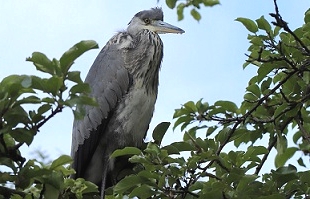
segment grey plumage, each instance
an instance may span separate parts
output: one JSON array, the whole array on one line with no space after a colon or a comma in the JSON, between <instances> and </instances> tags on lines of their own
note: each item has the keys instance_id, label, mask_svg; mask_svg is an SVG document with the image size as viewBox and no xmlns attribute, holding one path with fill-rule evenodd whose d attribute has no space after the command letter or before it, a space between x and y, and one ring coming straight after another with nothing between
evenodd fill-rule
<instances>
[{"instance_id":1,"label":"grey plumage","mask_svg":"<svg viewBox=\"0 0 310 199\"><path fill-rule=\"evenodd\" d=\"M91 95L97 99L99 106L95 107L85 106L86 114L83 120L75 120L73 126L72 145L71 154L74 160L73 167L76 171L75 178L82 177L101 186L101 198L103 198L105 188L114 184L118 181L117 176L116 162L109 157L114 150L128 146L133 146L140 147L142 143L152 117L158 90L158 78L160 66L163 55L163 45L158 33L183 33L185 32L181 29L163 22L163 14L161 8L152 8L154 9L138 12L130 22L127 31L121 32L112 37L101 51L94 62L85 80L90 86L92 90Z\"/></svg>"}]
</instances>

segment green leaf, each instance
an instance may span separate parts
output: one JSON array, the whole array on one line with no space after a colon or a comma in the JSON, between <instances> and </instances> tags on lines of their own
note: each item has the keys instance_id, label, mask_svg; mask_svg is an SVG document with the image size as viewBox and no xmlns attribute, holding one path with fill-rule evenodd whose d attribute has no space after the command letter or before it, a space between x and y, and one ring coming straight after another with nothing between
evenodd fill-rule
<instances>
[{"instance_id":1,"label":"green leaf","mask_svg":"<svg viewBox=\"0 0 310 199\"><path fill-rule=\"evenodd\" d=\"M221 101L217 101L213 104L216 106L222 107L223 108L228 112L236 113L238 109L238 108L235 103L234 103L230 101L226 101L220 100Z\"/></svg>"},{"instance_id":2,"label":"green leaf","mask_svg":"<svg viewBox=\"0 0 310 199\"><path fill-rule=\"evenodd\" d=\"M212 6L220 4L219 0L202 0L203 4L206 6L212 7Z\"/></svg>"},{"instance_id":3,"label":"green leaf","mask_svg":"<svg viewBox=\"0 0 310 199\"><path fill-rule=\"evenodd\" d=\"M277 117L281 114L283 114L286 109L288 108L288 104L285 103L281 105L277 107L277 108L274 113L274 117L276 118Z\"/></svg>"},{"instance_id":4,"label":"green leaf","mask_svg":"<svg viewBox=\"0 0 310 199\"><path fill-rule=\"evenodd\" d=\"M148 153L156 155L159 155L160 153L160 149L158 145L152 142L149 142L147 145L146 149L144 150L147 154Z\"/></svg>"},{"instance_id":5,"label":"green leaf","mask_svg":"<svg viewBox=\"0 0 310 199\"><path fill-rule=\"evenodd\" d=\"M179 117L175 123L174 122L173 130L175 130L177 126L178 126L183 123L185 124L189 124L192 120L193 118L190 116L181 116L183 117ZM183 130L182 128L181 130Z\"/></svg>"},{"instance_id":6,"label":"green leaf","mask_svg":"<svg viewBox=\"0 0 310 199\"><path fill-rule=\"evenodd\" d=\"M45 86L47 79L46 79L36 76L32 75L34 76L31 76L32 80L32 88L35 89L39 90L44 91L45 87Z\"/></svg>"},{"instance_id":7,"label":"green leaf","mask_svg":"<svg viewBox=\"0 0 310 199\"><path fill-rule=\"evenodd\" d=\"M283 154L278 153L275 158L275 164L276 168L278 168L284 166L287 161L294 155L297 150L298 152L298 148L294 147L290 147L286 149L284 153L281 153Z\"/></svg>"},{"instance_id":8,"label":"green leaf","mask_svg":"<svg viewBox=\"0 0 310 199\"><path fill-rule=\"evenodd\" d=\"M258 31L258 28L254 21L253 21L249 19L245 18L238 17L240 18L235 19L235 21L238 21L242 23L250 32L255 33Z\"/></svg>"},{"instance_id":9,"label":"green leaf","mask_svg":"<svg viewBox=\"0 0 310 199\"><path fill-rule=\"evenodd\" d=\"M191 151L196 149L190 144L186 142L175 142L170 145L174 147L180 152L185 151Z\"/></svg>"},{"instance_id":10,"label":"green leaf","mask_svg":"<svg viewBox=\"0 0 310 199\"><path fill-rule=\"evenodd\" d=\"M272 78L270 78L268 77L267 79L262 82L261 87L260 89L263 94L264 94L265 91L270 88L271 82L272 82Z\"/></svg>"},{"instance_id":11,"label":"green leaf","mask_svg":"<svg viewBox=\"0 0 310 199\"><path fill-rule=\"evenodd\" d=\"M213 133L215 132L215 130L219 127L215 126L212 126L208 128L206 133L206 137L207 137Z\"/></svg>"},{"instance_id":12,"label":"green leaf","mask_svg":"<svg viewBox=\"0 0 310 199\"><path fill-rule=\"evenodd\" d=\"M54 199L59 197L60 191L56 188L53 186L49 184L45 184L45 189L43 193L44 193L44 198L47 199Z\"/></svg>"},{"instance_id":13,"label":"green leaf","mask_svg":"<svg viewBox=\"0 0 310 199\"><path fill-rule=\"evenodd\" d=\"M249 86L245 89L248 91L252 93L258 98L260 97L261 93L259 88L257 84L253 84Z\"/></svg>"},{"instance_id":14,"label":"green leaf","mask_svg":"<svg viewBox=\"0 0 310 199\"><path fill-rule=\"evenodd\" d=\"M33 95L25 97L20 100L17 101L17 104L36 104L41 103L41 102L40 98L37 97Z\"/></svg>"},{"instance_id":15,"label":"green leaf","mask_svg":"<svg viewBox=\"0 0 310 199\"><path fill-rule=\"evenodd\" d=\"M140 155L142 153L141 150L135 147L126 147L122 149L118 149L114 151L111 155L112 158L115 158L120 156L129 155Z\"/></svg>"},{"instance_id":16,"label":"green leaf","mask_svg":"<svg viewBox=\"0 0 310 199\"><path fill-rule=\"evenodd\" d=\"M247 150L243 157L244 160L249 161L254 161L261 162L259 158L256 156L269 153L269 151L263 146L249 146Z\"/></svg>"},{"instance_id":17,"label":"green leaf","mask_svg":"<svg viewBox=\"0 0 310 199\"><path fill-rule=\"evenodd\" d=\"M274 69L274 65L272 64L265 64L260 66L258 70L257 81L259 83L265 78L266 78L269 73Z\"/></svg>"},{"instance_id":18,"label":"green leaf","mask_svg":"<svg viewBox=\"0 0 310 199\"><path fill-rule=\"evenodd\" d=\"M24 110L22 106L16 105L15 107L10 109L10 111L6 113L3 117L12 127L16 126L16 125L21 123L26 124L30 122L27 112Z\"/></svg>"},{"instance_id":19,"label":"green leaf","mask_svg":"<svg viewBox=\"0 0 310 199\"><path fill-rule=\"evenodd\" d=\"M183 141L185 141L192 140L196 138L196 134L197 130L198 127L194 127L184 133L183 137Z\"/></svg>"},{"instance_id":20,"label":"green leaf","mask_svg":"<svg viewBox=\"0 0 310 199\"><path fill-rule=\"evenodd\" d=\"M281 29L281 27L277 26L274 28L274 34L273 32L274 36L274 37L279 35L279 33Z\"/></svg>"},{"instance_id":21,"label":"green leaf","mask_svg":"<svg viewBox=\"0 0 310 199\"><path fill-rule=\"evenodd\" d=\"M98 189L97 185L96 185L93 183L89 181L85 181L84 183L86 186L86 187L83 191L83 193L98 193Z\"/></svg>"},{"instance_id":22,"label":"green leaf","mask_svg":"<svg viewBox=\"0 0 310 199\"><path fill-rule=\"evenodd\" d=\"M166 2L167 6L171 9L175 8L177 0L166 0Z\"/></svg>"},{"instance_id":23,"label":"green leaf","mask_svg":"<svg viewBox=\"0 0 310 199\"><path fill-rule=\"evenodd\" d=\"M178 21L179 21L183 20L184 16L183 12L186 5L184 3L180 3L179 5L178 3L177 9Z\"/></svg>"},{"instance_id":24,"label":"green leaf","mask_svg":"<svg viewBox=\"0 0 310 199\"><path fill-rule=\"evenodd\" d=\"M272 32L271 31L271 27L267 20L263 17L265 16L261 16L260 18L256 20L259 30L260 29L264 30L268 33Z\"/></svg>"},{"instance_id":25,"label":"green leaf","mask_svg":"<svg viewBox=\"0 0 310 199\"><path fill-rule=\"evenodd\" d=\"M80 75L80 71L69 71L67 74L67 76L68 80L72 81L79 84L79 83L83 83L83 81L81 79Z\"/></svg>"},{"instance_id":26,"label":"green leaf","mask_svg":"<svg viewBox=\"0 0 310 199\"><path fill-rule=\"evenodd\" d=\"M167 131L170 125L170 122L163 122L159 124L155 127L155 128L153 132L152 136L156 144L160 145L162 141L163 137Z\"/></svg>"},{"instance_id":27,"label":"green leaf","mask_svg":"<svg viewBox=\"0 0 310 199\"><path fill-rule=\"evenodd\" d=\"M256 178L257 180L258 176L256 175L243 175L238 184L238 186L236 190L242 192L247 191L249 189L249 185L255 181Z\"/></svg>"},{"instance_id":28,"label":"green leaf","mask_svg":"<svg viewBox=\"0 0 310 199\"><path fill-rule=\"evenodd\" d=\"M221 143L222 143L226 140L229 133L230 133L231 129L226 127L227 128L224 128L218 132L218 133L215 137L216 141L220 142Z\"/></svg>"},{"instance_id":29,"label":"green leaf","mask_svg":"<svg viewBox=\"0 0 310 199\"><path fill-rule=\"evenodd\" d=\"M123 179L114 186L114 191L117 193L122 194L126 192L128 190L139 185L140 183L141 185L141 177L135 175L132 175L128 176Z\"/></svg>"},{"instance_id":30,"label":"green leaf","mask_svg":"<svg viewBox=\"0 0 310 199\"><path fill-rule=\"evenodd\" d=\"M0 175L0 183L5 183L9 181L12 182L16 180L16 176L14 176L10 175L10 172L2 172L1 170ZM8 166L7 164L9 162L7 161L4 162L3 160L5 159L3 158L0 159L0 161L2 166ZM11 159L10 161L8 158L4 160L9 160L11 163ZM10 168L11 166L11 165L9 166Z\"/></svg>"},{"instance_id":31,"label":"green leaf","mask_svg":"<svg viewBox=\"0 0 310 199\"><path fill-rule=\"evenodd\" d=\"M54 98L46 97L44 98L42 98L42 102L51 103L49 104L55 103L55 99Z\"/></svg>"},{"instance_id":32,"label":"green leaf","mask_svg":"<svg viewBox=\"0 0 310 199\"><path fill-rule=\"evenodd\" d=\"M44 86L43 91L49 93L54 94L52 95L56 96L58 92L63 85L63 80L62 78L57 76L52 76L54 77L49 78L46 82Z\"/></svg>"},{"instance_id":33,"label":"green leaf","mask_svg":"<svg viewBox=\"0 0 310 199\"><path fill-rule=\"evenodd\" d=\"M91 98L87 96L83 95L78 96L74 95L75 96L71 96L71 98L65 101L64 104L70 107L73 107L77 105L83 105L98 106L97 102L96 102L95 98Z\"/></svg>"},{"instance_id":34,"label":"green leaf","mask_svg":"<svg viewBox=\"0 0 310 199\"><path fill-rule=\"evenodd\" d=\"M148 186L149 185L142 184L142 185L135 188L133 190L129 195L130 198L138 197L139 198L152 198L150 197L156 193L156 191L154 191L152 187Z\"/></svg>"},{"instance_id":35,"label":"green leaf","mask_svg":"<svg viewBox=\"0 0 310 199\"><path fill-rule=\"evenodd\" d=\"M190 112L188 113L193 113L197 112L197 108L194 102L193 101L189 101L187 102L183 105L185 108L186 109Z\"/></svg>"},{"instance_id":36,"label":"green leaf","mask_svg":"<svg viewBox=\"0 0 310 199\"><path fill-rule=\"evenodd\" d=\"M310 21L310 9L309 9L305 12L304 21L305 23L309 23Z\"/></svg>"},{"instance_id":37,"label":"green leaf","mask_svg":"<svg viewBox=\"0 0 310 199\"><path fill-rule=\"evenodd\" d=\"M195 9L192 9L191 12L191 14L195 20L200 21L201 20L201 16L199 12Z\"/></svg>"},{"instance_id":38,"label":"green leaf","mask_svg":"<svg viewBox=\"0 0 310 199\"><path fill-rule=\"evenodd\" d=\"M71 94L82 93L87 94L91 92L91 89L88 83L80 83L78 84L77 84L72 87L71 88L69 92Z\"/></svg>"},{"instance_id":39,"label":"green leaf","mask_svg":"<svg viewBox=\"0 0 310 199\"><path fill-rule=\"evenodd\" d=\"M29 146L32 142L34 137L35 132L34 132L31 130L29 130L25 128L16 128L10 132L10 135L18 142L25 143Z\"/></svg>"},{"instance_id":40,"label":"green leaf","mask_svg":"<svg viewBox=\"0 0 310 199\"><path fill-rule=\"evenodd\" d=\"M172 154L180 154L180 152L177 147L176 147L172 145L166 145L168 146L164 146L162 149L162 150L166 150L169 155Z\"/></svg>"},{"instance_id":41,"label":"green leaf","mask_svg":"<svg viewBox=\"0 0 310 199\"><path fill-rule=\"evenodd\" d=\"M51 167L50 165L50 169L55 170L59 167L61 166L65 166L64 165L72 163L73 161L71 157L67 155L63 155L61 156L52 162Z\"/></svg>"},{"instance_id":42,"label":"green leaf","mask_svg":"<svg viewBox=\"0 0 310 199\"><path fill-rule=\"evenodd\" d=\"M306 168L307 167L304 163L303 159L300 157L297 162L298 162L299 165Z\"/></svg>"},{"instance_id":43,"label":"green leaf","mask_svg":"<svg viewBox=\"0 0 310 199\"><path fill-rule=\"evenodd\" d=\"M197 107L197 112L201 114L204 114L209 108L209 103L207 102L202 103L202 99L198 100L200 101L197 101L195 106Z\"/></svg>"},{"instance_id":44,"label":"green leaf","mask_svg":"<svg viewBox=\"0 0 310 199\"><path fill-rule=\"evenodd\" d=\"M251 43L257 46L262 46L263 44L263 39L260 37L257 36L253 37L250 41Z\"/></svg>"},{"instance_id":45,"label":"green leaf","mask_svg":"<svg viewBox=\"0 0 310 199\"><path fill-rule=\"evenodd\" d=\"M39 107L38 112L38 114L42 115L43 114L52 109L50 108L53 107L49 104L43 104L43 105Z\"/></svg>"},{"instance_id":46,"label":"green leaf","mask_svg":"<svg viewBox=\"0 0 310 199\"><path fill-rule=\"evenodd\" d=\"M190 114L190 110L189 112L187 109L183 107L179 109L175 109L174 116L173 114L173 119L177 118L181 116L186 116Z\"/></svg>"},{"instance_id":47,"label":"green leaf","mask_svg":"<svg viewBox=\"0 0 310 199\"><path fill-rule=\"evenodd\" d=\"M67 73L67 72L75 60L81 55L87 51L93 49L98 48L98 44L95 41L91 40L85 40L76 44L67 51L62 55L59 61L60 61L61 68L63 73Z\"/></svg>"},{"instance_id":48,"label":"green leaf","mask_svg":"<svg viewBox=\"0 0 310 199\"><path fill-rule=\"evenodd\" d=\"M29 87L29 82L28 76L24 75L11 75L6 77L1 81L0 86L0 88L6 91L7 95L9 95L13 101L17 99L21 94L26 93L34 93L33 89ZM22 82L25 80L26 78L26 82Z\"/></svg>"},{"instance_id":49,"label":"green leaf","mask_svg":"<svg viewBox=\"0 0 310 199\"><path fill-rule=\"evenodd\" d=\"M46 55L42 53L38 52L34 52L33 54L32 52L32 57L27 58L26 61L28 61L33 62L33 63L36 67L36 69L43 72L48 73L52 75L55 74L56 69L55 68L50 59L48 59Z\"/></svg>"},{"instance_id":50,"label":"green leaf","mask_svg":"<svg viewBox=\"0 0 310 199\"><path fill-rule=\"evenodd\" d=\"M295 166L291 165L286 166L288 167L281 167L276 170L277 171L272 171L272 176L274 180L275 184L276 182L276 187L279 188L283 186L284 184L288 182L299 178L297 174L297 170Z\"/></svg>"},{"instance_id":51,"label":"green leaf","mask_svg":"<svg viewBox=\"0 0 310 199\"><path fill-rule=\"evenodd\" d=\"M278 154L282 154L285 153L285 152L287 148L287 140L285 136L286 135L278 134L277 139L276 147Z\"/></svg>"}]
</instances>

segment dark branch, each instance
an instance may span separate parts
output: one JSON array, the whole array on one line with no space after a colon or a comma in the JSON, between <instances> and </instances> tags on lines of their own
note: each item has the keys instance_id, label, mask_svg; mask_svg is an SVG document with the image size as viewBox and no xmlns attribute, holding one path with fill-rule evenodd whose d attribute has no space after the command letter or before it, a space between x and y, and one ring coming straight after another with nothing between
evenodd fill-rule
<instances>
[{"instance_id":1,"label":"dark branch","mask_svg":"<svg viewBox=\"0 0 310 199\"><path fill-rule=\"evenodd\" d=\"M296 41L301 45L304 50L308 55L310 54L310 50L308 48L300 39L293 31L289 28L288 23L283 20L282 17L279 12L278 6L276 0L274 0L275 10L276 13L270 13L270 17L271 15L276 21L271 23L282 28L293 36Z\"/></svg>"},{"instance_id":2,"label":"dark branch","mask_svg":"<svg viewBox=\"0 0 310 199\"><path fill-rule=\"evenodd\" d=\"M255 174L259 174L259 173L261 169L268 157L272 149L275 145L277 141L277 137L274 137L270 144L269 145L267 149L268 151L269 152L265 154L262 159L261 163L256 167ZM289 117L286 121L281 127L282 128L278 130L282 133L283 133L283 132L286 127L293 119L293 117Z\"/></svg>"},{"instance_id":3,"label":"dark branch","mask_svg":"<svg viewBox=\"0 0 310 199\"><path fill-rule=\"evenodd\" d=\"M267 149L268 151L268 153L264 154L264 155L260 163L256 168L254 174L258 175L263 166L269 155L272 149L275 145L277 141L277 137L274 137L271 143L269 143L269 145Z\"/></svg>"},{"instance_id":4,"label":"dark branch","mask_svg":"<svg viewBox=\"0 0 310 199\"><path fill-rule=\"evenodd\" d=\"M301 119L295 119L296 122L302 134L302 137L310 143L310 135L304 127L300 120Z\"/></svg>"},{"instance_id":5,"label":"dark branch","mask_svg":"<svg viewBox=\"0 0 310 199\"><path fill-rule=\"evenodd\" d=\"M34 127L36 127L36 131L40 131L38 130L49 120L57 114L57 113L62 112L62 111L64 107L60 105L59 105L53 110L52 111L52 112L48 117L44 118L44 120L39 123Z\"/></svg>"}]
</instances>

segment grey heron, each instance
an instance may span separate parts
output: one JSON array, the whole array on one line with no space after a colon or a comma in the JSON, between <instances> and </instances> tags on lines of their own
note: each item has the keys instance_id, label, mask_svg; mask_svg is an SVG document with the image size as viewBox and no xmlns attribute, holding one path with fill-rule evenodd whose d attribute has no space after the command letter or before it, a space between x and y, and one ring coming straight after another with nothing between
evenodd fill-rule
<instances>
[{"instance_id":1,"label":"grey heron","mask_svg":"<svg viewBox=\"0 0 310 199\"><path fill-rule=\"evenodd\" d=\"M86 116L81 120L75 120L73 126L71 154L74 160L73 167L76 171L74 178L82 177L100 186L101 198L104 198L104 190L118 181L118 173L120 170L117 166L117 161L109 157L114 150L129 146L140 147L148 129L153 113L158 91L159 71L163 55L163 44L158 34L165 33L185 33L182 29L169 24L163 21L163 13L161 8L154 8L142 11L136 14L129 23L126 31L120 32L113 36L103 48L93 63L85 80L92 87L91 96L95 98L100 106L97 107L85 106ZM125 166L122 162L120 165Z\"/></svg>"}]
</instances>

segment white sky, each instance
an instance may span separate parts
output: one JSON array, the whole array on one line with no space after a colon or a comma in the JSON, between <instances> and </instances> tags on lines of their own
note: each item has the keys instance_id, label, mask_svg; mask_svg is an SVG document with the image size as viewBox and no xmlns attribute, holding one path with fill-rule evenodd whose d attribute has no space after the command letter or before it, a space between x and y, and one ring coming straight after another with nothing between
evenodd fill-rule
<instances>
[{"instance_id":1,"label":"white sky","mask_svg":"<svg viewBox=\"0 0 310 199\"><path fill-rule=\"evenodd\" d=\"M163 0L158 5L156 0L125 0L113 1L91 0L87 1L61 0L46 1L36 0L19 1L15 0L6 1L2 0L0 4L0 79L11 74L33 74L40 75L30 62L25 62L25 58L31 56L32 52L37 51L45 53L49 58L58 58L73 45L82 40L92 39L98 42L100 49L89 51L76 61L72 70L80 70L84 79L90 67L100 50L115 32L125 29L134 14L142 10L157 6L162 6L165 14L164 20L185 30L185 34L181 35L166 34L161 36L164 44L164 57L160 77L159 93L155 112L149 131L151 132L158 123L164 121L172 121L173 110L189 100L198 101L201 97L210 104L218 100L227 100L234 101L239 105L243 97L248 80L256 73L256 67L248 67L245 71L241 68L246 58L244 54L249 46L246 38L248 33L241 23L233 21L238 17L244 17L256 19L263 15L270 21L269 13L274 12L272 0L251 1L247 0L222 0L220 5L210 8L203 8L199 11L202 15L202 19L198 24L189 14L189 9L185 10L185 18L182 22L177 21L176 11L168 8ZM71 132L73 117L71 110L67 109L48 122L37 136L30 148L22 147L23 151L31 158L30 152L39 149L46 152L52 159L62 154L70 154L71 140ZM310 0L288 1L279 0L280 12L285 20L289 22L289 26L293 29L303 24L303 14L310 6ZM177 131L168 134L165 141L168 143L182 139L182 135Z\"/></svg>"}]
</instances>

